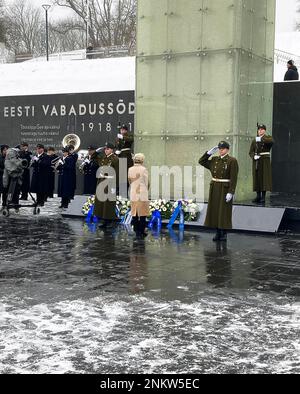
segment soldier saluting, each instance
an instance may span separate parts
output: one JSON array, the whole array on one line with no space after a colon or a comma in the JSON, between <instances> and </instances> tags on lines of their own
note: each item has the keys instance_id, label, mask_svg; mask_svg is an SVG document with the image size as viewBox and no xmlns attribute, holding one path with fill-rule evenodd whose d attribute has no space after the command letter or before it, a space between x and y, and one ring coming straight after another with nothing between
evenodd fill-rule
<instances>
[{"instance_id":1,"label":"soldier saluting","mask_svg":"<svg viewBox=\"0 0 300 394\"><path fill-rule=\"evenodd\" d=\"M270 152L272 148L273 144L272 136L266 134L266 125L258 125L257 137L252 141L250 149L249 154L252 159L253 163L252 170L253 168L253 189L257 194L256 198L252 201L255 203L265 203L266 191L272 191L272 172L271 167Z\"/></svg>"},{"instance_id":2,"label":"soldier saluting","mask_svg":"<svg viewBox=\"0 0 300 394\"><path fill-rule=\"evenodd\" d=\"M93 214L103 220L103 222L99 227L105 228L108 225L117 220L116 211L116 202L118 183L118 178L119 162L118 158L114 153L115 146L111 143L107 143L104 150L105 154L104 157L97 157L96 160L99 166L97 174L98 180L95 198L94 210Z\"/></svg>"},{"instance_id":3,"label":"soldier saluting","mask_svg":"<svg viewBox=\"0 0 300 394\"><path fill-rule=\"evenodd\" d=\"M209 196L207 212L205 223L204 225L211 228L216 228L217 231L213 241L227 241L227 230L232 229L232 209L233 199L237 183L238 171L239 169L237 160L233 157L229 156L229 151L230 147L229 143L225 141L221 141L218 145L207 152L199 159L199 164L210 170L212 176L212 180L210 184ZM210 157L218 151L219 151L219 157Z\"/></svg>"},{"instance_id":4,"label":"soldier saluting","mask_svg":"<svg viewBox=\"0 0 300 394\"><path fill-rule=\"evenodd\" d=\"M128 128L126 125L122 125L117 136L116 145L116 155L118 155L118 158L121 159L119 164L120 166L120 196L127 198L128 196L128 189L129 185L128 178L128 170L134 165L132 155L132 147L134 140L133 135L128 133Z\"/></svg>"}]
</instances>

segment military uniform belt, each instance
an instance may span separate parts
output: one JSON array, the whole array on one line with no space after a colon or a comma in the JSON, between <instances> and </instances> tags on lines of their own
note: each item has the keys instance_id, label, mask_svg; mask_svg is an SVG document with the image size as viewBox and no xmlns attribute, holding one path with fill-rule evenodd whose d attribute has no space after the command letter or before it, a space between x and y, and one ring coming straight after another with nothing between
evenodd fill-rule
<instances>
[{"instance_id":1,"label":"military uniform belt","mask_svg":"<svg viewBox=\"0 0 300 394\"><path fill-rule=\"evenodd\" d=\"M261 156L270 156L270 152L262 152L258 155Z\"/></svg>"},{"instance_id":2,"label":"military uniform belt","mask_svg":"<svg viewBox=\"0 0 300 394\"><path fill-rule=\"evenodd\" d=\"M120 150L122 151L120 152L128 151L132 150L129 148L125 148Z\"/></svg>"},{"instance_id":3,"label":"military uniform belt","mask_svg":"<svg viewBox=\"0 0 300 394\"><path fill-rule=\"evenodd\" d=\"M230 182L230 179L221 179L213 178L211 179L215 182L225 183Z\"/></svg>"}]
</instances>

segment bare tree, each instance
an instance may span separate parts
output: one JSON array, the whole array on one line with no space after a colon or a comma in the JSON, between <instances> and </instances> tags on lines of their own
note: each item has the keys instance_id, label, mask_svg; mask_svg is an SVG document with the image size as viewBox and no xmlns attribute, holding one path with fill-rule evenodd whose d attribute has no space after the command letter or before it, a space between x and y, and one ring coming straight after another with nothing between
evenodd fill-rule
<instances>
[{"instance_id":1,"label":"bare tree","mask_svg":"<svg viewBox=\"0 0 300 394\"><path fill-rule=\"evenodd\" d=\"M44 46L43 40L44 36L43 21L40 8L35 7L26 0L15 0L10 6L5 8L4 16L5 20L5 29L7 46L17 54L19 53L42 54Z\"/></svg>"},{"instance_id":2,"label":"bare tree","mask_svg":"<svg viewBox=\"0 0 300 394\"><path fill-rule=\"evenodd\" d=\"M108 47L118 45L125 45L131 47L135 46L136 26L136 0L54 0L54 3L62 7L66 7L74 11L79 17L82 22L83 28L86 29L86 24L88 27L88 41L95 47L99 46Z\"/></svg>"},{"instance_id":3,"label":"bare tree","mask_svg":"<svg viewBox=\"0 0 300 394\"><path fill-rule=\"evenodd\" d=\"M5 42L5 26L3 14L3 1L0 0L0 42Z\"/></svg>"},{"instance_id":4,"label":"bare tree","mask_svg":"<svg viewBox=\"0 0 300 394\"><path fill-rule=\"evenodd\" d=\"M59 52L70 51L84 48L85 44L85 31L82 26L81 20L77 17L78 18L67 18L63 20L60 20L50 25L50 43L52 52Z\"/></svg>"}]
</instances>

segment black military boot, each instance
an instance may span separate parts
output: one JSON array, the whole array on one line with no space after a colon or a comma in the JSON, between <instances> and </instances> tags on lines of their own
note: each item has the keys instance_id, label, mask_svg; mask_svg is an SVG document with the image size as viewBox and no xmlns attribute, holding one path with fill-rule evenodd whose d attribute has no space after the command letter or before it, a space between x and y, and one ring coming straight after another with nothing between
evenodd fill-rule
<instances>
[{"instance_id":1,"label":"black military boot","mask_svg":"<svg viewBox=\"0 0 300 394\"><path fill-rule=\"evenodd\" d=\"M261 202L261 198L262 198L261 192L257 192L257 197L253 200L251 201L254 203L260 203Z\"/></svg>"},{"instance_id":2,"label":"black military boot","mask_svg":"<svg viewBox=\"0 0 300 394\"><path fill-rule=\"evenodd\" d=\"M220 230L220 237L219 241L224 242L228 241L227 240L227 231L225 230Z\"/></svg>"},{"instance_id":3,"label":"black military boot","mask_svg":"<svg viewBox=\"0 0 300 394\"><path fill-rule=\"evenodd\" d=\"M263 205L265 203L266 195L266 191L263 191L262 194L261 201L260 201Z\"/></svg>"},{"instance_id":4,"label":"black military boot","mask_svg":"<svg viewBox=\"0 0 300 394\"><path fill-rule=\"evenodd\" d=\"M220 241L221 234L221 230L219 229L217 229L217 231L213 239L214 242L216 242Z\"/></svg>"}]
</instances>

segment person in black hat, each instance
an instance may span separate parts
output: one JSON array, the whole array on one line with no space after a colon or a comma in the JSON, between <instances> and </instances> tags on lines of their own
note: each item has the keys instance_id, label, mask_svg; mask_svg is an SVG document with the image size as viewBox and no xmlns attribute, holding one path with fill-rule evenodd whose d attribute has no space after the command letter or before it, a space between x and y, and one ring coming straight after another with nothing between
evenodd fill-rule
<instances>
[{"instance_id":1,"label":"person in black hat","mask_svg":"<svg viewBox=\"0 0 300 394\"><path fill-rule=\"evenodd\" d=\"M252 141L249 153L253 163L252 167L253 181L253 190L257 195L253 202L258 203L265 204L266 192L268 191L272 191L272 181L271 154L271 150L274 142L272 136L266 134L266 126L262 124L261 125L257 124L257 134L256 138Z\"/></svg>"},{"instance_id":2,"label":"person in black hat","mask_svg":"<svg viewBox=\"0 0 300 394\"><path fill-rule=\"evenodd\" d=\"M22 178L21 195L20 200L28 200L28 195L30 188L30 170L29 168L32 156L32 152L29 151L28 144L27 142L22 142L20 145L20 152L19 154L20 158L27 161L27 168L24 168L24 170Z\"/></svg>"},{"instance_id":3,"label":"person in black hat","mask_svg":"<svg viewBox=\"0 0 300 394\"><path fill-rule=\"evenodd\" d=\"M84 160L81 166L81 169L84 175L84 187L83 194L90 195L94 195L96 191L97 181L96 174L99 167L97 160L98 155L96 151L97 149L95 146L91 145L88 148L88 154L86 158Z\"/></svg>"},{"instance_id":4,"label":"person in black hat","mask_svg":"<svg viewBox=\"0 0 300 394\"><path fill-rule=\"evenodd\" d=\"M32 193L36 193L37 203L40 206L44 206L45 201L47 197L48 191L48 180L49 168L51 165L48 157L45 151L45 147L41 144L37 144L36 149L36 155L32 157L31 161L31 165L33 169L30 190Z\"/></svg>"},{"instance_id":5,"label":"person in black hat","mask_svg":"<svg viewBox=\"0 0 300 394\"><path fill-rule=\"evenodd\" d=\"M116 211L116 201L119 178L118 180L119 164L118 157L114 153L114 145L108 142L105 146L105 157L97 157L97 162L99 166L97 174L98 179L96 191L94 211L94 215L103 220L103 222L99 227L105 227L113 221L117 220Z\"/></svg>"},{"instance_id":6,"label":"person in black hat","mask_svg":"<svg viewBox=\"0 0 300 394\"><path fill-rule=\"evenodd\" d=\"M119 171L120 179L120 193L124 198L128 198L128 190L129 186L128 177L128 169L134 165L132 155L132 148L134 140L133 135L128 133L128 127L123 124L120 128L119 132L117 136L116 145L116 153L120 161L120 173Z\"/></svg>"},{"instance_id":7,"label":"person in black hat","mask_svg":"<svg viewBox=\"0 0 300 394\"><path fill-rule=\"evenodd\" d=\"M210 184L209 197L206 217L205 226L218 229L212 241L227 241L227 230L232 229L232 208L233 200L237 183L238 171L239 169L237 160L229 155L230 144L226 141L221 141L218 145L206 152L199 160L199 164L210 170L212 176L212 180ZM218 150L220 155L217 157L212 157Z\"/></svg>"},{"instance_id":8,"label":"person in black hat","mask_svg":"<svg viewBox=\"0 0 300 394\"><path fill-rule=\"evenodd\" d=\"M58 161L57 169L59 174L58 179L58 195L61 199L61 204L59 208L63 208L66 209L74 195L73 173L74 167L74 159L70 151L69 147L62 148L63 158Z\"/></svg>"},{"instance_id":9,"label":"person in black hat","mask_svg":"<svg viewBox=\"0 0 300 394\"><path fill-rule=\"evenodd\" d=\"M69 151L71 158L72 156L73 162L73 169L71 175L73 191L73 195L70 199L74 199L75 191L77 186L76 171L76 164L78 160L78 154L75 150L75 146L71 144L67 146L66 147Z\"/></svg>"},{"instance_id":10,"label":"person in black hat","mask_svg":"<svg viewBox=\"0 0 300 394\"><path fill-rule=\"evenodd\" d=\"M284 81L299 80L299 75L297 67L295 65L293 60L289 60L287 63L287 67L288 69L284 77Z\"/></svg>"},{"instance_id":11,"label":"person in black hat","mask_svg":"<svg viewBox=\"0 0 300 394\"><path fill-rule=\"evenodd\" d=\"M6 205L7 199L7 190L3 185L3 177L5 166L5 159L7 151L9 147L8 145L4 144L0 147L1 148L0 153L0 199L2 195L2 207Z\"/></svg>"}]
</instances>

